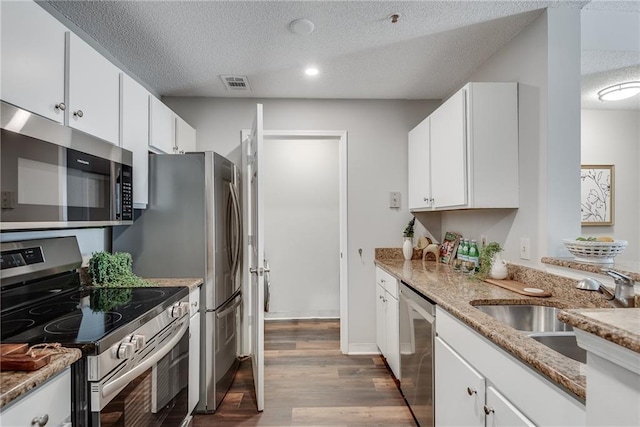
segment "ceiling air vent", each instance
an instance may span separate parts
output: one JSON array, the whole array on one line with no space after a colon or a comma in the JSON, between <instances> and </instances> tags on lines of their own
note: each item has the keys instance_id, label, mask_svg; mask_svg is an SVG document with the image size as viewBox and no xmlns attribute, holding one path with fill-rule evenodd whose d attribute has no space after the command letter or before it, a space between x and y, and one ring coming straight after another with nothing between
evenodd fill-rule
<instances>
[{"instance_id":1,"label":"ceiling air vent","mask_svg":"<svg viewBox=\"0 0 640 427\"><path fill-rule=\"evenodd\" d=\"M249 87L248 77L244 76L220 75L221 78L227 90L234 91L250 91L250 85Z\"/></svg>"}]
</instances>

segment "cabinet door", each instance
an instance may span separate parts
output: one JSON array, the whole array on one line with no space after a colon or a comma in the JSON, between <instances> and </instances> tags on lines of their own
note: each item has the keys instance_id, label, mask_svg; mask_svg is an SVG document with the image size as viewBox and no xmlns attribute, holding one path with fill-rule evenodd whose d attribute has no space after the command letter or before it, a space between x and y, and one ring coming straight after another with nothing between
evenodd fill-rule
<instances>
[{"instance_id":1,"label":"cabinet door","mask_svg":"<svg viewBox=\"0 0 640 427\"><path fill-rule=\"evenodd\" d=\"M386 295L385 297L386 292L384 288L380 285L376 284L376 342L378 347L384 356L386 352L386 310L385 305Z\"/></svg>"},{"instance_id":2,"label":"cabinet door","mask_svg":"<svg viewBox=\"0 0 640 427\"><path fill-rule=\"evenodd\" d=\"M145 208L148 203L148 155L149 133L149 92L130 77L123 73L122 81L122 147L133 152L133 202L135 208Z\"/></svg>"},{"instance_id":3,"label":"cabinet door","mask_svg":"<svg viewBox=\"0 0 640 427\"><path fill-rule=\"evenodd\" d=\"M486 393L486 410L487 414L486 423L486 427L534 427L535 425L510 402L492 386L488 386Z\"/></svg>"},{"instance_id":4,"label":"cabinet door","mask_svg":"<svg viewBox=\"0 0 640 427\"><path fill-rule=\"evenodd\" d=\"M196 313L195 315L191 316L189 328L189 371L188 394L188 412L190 415L195 408L199 400L200 390L200 313Z\"/></svg>"},{"instance_id":5,"label":"cabinet door","mask_svg":"<svg viewBox=\"0 0 640 427\"><path fill-rule=\"evenodd\" d=\"M196 151L196 130L192 127L184 120L181 118L176 116L176 142L177 152L183 154L183 153Z\"/></svg>"},{"instance_id":6,"label":"cabinet door","mask_svg":"<svg viewBox=\"0 0 640 427\"><path fill-rule=\"evenodd\" d=\"M1 11L1 96L2 100L60 123L64 123L64 110L56 107L64 103L65 63L65 27L35 2L27 1L4 1L0 3Z\"/></svg>"},{"instance_id":7,"label":"cabinet door","mask_svg":"<svg viewBox=\"0 0 640 427\"><path fill-rule=\"evenodd\" d=\"M68 33L69 39L68 96L69 106L68 125L117 145L119 144L120 90L120 70L90 46L73 33Z\"/></svg>"},{"instance_id":8,"label":"cabinet door","mask_svg":"<svg viewBox=\"0 0 640 427\"><path fill-rule=\"evenodd\" d=\"M435 372L435 418L437 426L484 426L485 420L484 408L485 398L485 378L480 374L440 338L435 337L435 361L437 368Z\"/></svg>"},{"instance_id":9,"label":"cabinet door","mask_svg":"<svg viewBox=\"0 0 640 427\"><path fill-rule=\"evenodd\" d=\"M386 337L386 353L385 355L387 362L396 378L400 379L400 360L399 337L399 300L393 296L388 292L386 292L386 329L385 333Z\"/></svg>"},{"instance_id":10,"label":"cabinet door","mask_svg":"<svg viewBox=\"0 0 640 427\"><path fill-rule=\"evenodd\" d=\"M40 425L61 426L71 415L71 377L70 368L66 368L64 371L51 378L41 385L24 396L7 408L3 408L2 412L0 412L0 425L5 426L33 426L38 424L33 421L39 419L43 421ZM48 422L43 420L48 419Z\"/></svg>"},{"instance_id":11,"label":"cabinet door","mask_svg":"<svg viewBox=\"0 0 640 427\"><path fill-rule=\"evenodd\" d=\"M159 100L155 97L151 96L150 105L150 140L149 144L151 148L163 153L175 153L175 113Z\"/></svg>"},{"instance_id":12,"label":"cabinet door","mask_svg":"<svg viewBox=\"0 0 640 427\"><path fill-rule=\"evenodd\" d=\"M434 208L441 208L462 207L466 205L468 200L467 171L467 159L465 97L466 91L463 89L456 93L441 106L430 116L431 140L431 193Z\"/></svg>"},{"instance_id":13,"label":"cabinet door","mask_svg":"<svg viewBox=\"0 0 640 427\"><path fill-rule=\"evenodd\" d=\"M431 206L430 200L431 196L430 181L430 118L428 117L408 133L408 205L410 210L420 209L424 209Z\"/></svg>"}]
</instances>

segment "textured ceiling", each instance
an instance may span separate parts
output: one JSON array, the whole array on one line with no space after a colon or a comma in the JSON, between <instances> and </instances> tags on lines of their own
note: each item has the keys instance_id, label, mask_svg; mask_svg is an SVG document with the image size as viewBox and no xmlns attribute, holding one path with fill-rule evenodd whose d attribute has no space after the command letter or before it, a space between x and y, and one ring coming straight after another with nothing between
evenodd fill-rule
<instances>
[{"instance_id":1,"label":"textured ceiling","mask_svg":"<svg viewBox=\"0 0 640 427\"><path fill-rule=\"evenodd\" d=\"M162 1L51 1L47 2L99 43L130 71L162 96L174 96L408 99L442 99L463 84L474 70L540 14L545 7L583 7L587 1L556 1ZM249 92L227 91L219 75L247 75L251 88ZM307 18L315 23L314 33L304 36L292 33L287 25L296 18ZM638 1L620 2L603 1L606 8L624 11L638 9ZM303 68L310 65L318 66L320 73L315 79L304 76ZM392 24L388 16L400 12L400 22ZM592 75L607 72L608 59ZM622 62L624 67L634 66L632 58Z\"/></svg>"}]
</instances>

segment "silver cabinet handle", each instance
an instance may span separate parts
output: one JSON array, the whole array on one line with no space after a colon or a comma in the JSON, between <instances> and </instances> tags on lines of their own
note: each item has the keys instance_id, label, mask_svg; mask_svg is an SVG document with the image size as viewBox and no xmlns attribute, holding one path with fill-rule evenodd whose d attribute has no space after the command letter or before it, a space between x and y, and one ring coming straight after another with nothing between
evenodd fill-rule
<instances>
[{"instance_id":1,"label":"silver cabinet handle","mask_svg":"<svg viewBox=\"0 0 640 427\"><path fill-rule=\"evenodd\" d=\"M190 304L194 307L197 307L198 306L198 302L196 301Z\"/></svg>"},{"instance_id":2,"label":"silver cabinet handle","mask_svg":"<svg viewBox=\"0 0 640 427\"><path fill-rule=\"evenodd\" d=\"M31 425L36 425L41 427L46 425L48 423L49 419L48 413L43 415L39 417L35 417L31 422Z\"/></svg>"},{"instance_id":3,"label":"silver cabinet handle","mask_svg":"<svg viewBox=\"0 0 640 427\"><path fill-rule=\"evenodd\" d=\"M57 110L65 111L66 109L66 104L63 102L57 104L53 107Z\"/></svg>"},{"instance_id":4,"label":"silver cabinet handle","mask_svg":"<svg viewBox=\"0 0 640 427\"><path fill-rule=\"evenodd\" d=\"M473 394L477 394L477 390L473 388L469 387L467 387L467 392L469 396L472 396Z\"/></svg>"},{"instance_id":5,"label":"silver cabinet handle","mask_svg":"<svg viewBox=\"0 0 640 427\"><path fill-rule=\"evenodd\" d=\"M485 414L488 415L495 412L494 409L486 405L484 405L483 409Z\"/></svg>"},{"instance_id":6,"label":"silver cabinet handle","mask_svg":"<svg viewBox=\"0 0 640 427\"><path fill-rule=\"evenodd\" d=\"M426 196L425 198L424 196L423 201L427 202L429 200Z\"/></svg>"},{"instance_id":7,"label":"silver cabinet handle","mask_svg":"<svg viewBox=\"0 0 640 427\"><path fill-rule=\"evenodd\" d=\"M82 118L84 114L82 110L78 110L73 113L73 114L75 117Z\"/></svg>"}]
</instances>

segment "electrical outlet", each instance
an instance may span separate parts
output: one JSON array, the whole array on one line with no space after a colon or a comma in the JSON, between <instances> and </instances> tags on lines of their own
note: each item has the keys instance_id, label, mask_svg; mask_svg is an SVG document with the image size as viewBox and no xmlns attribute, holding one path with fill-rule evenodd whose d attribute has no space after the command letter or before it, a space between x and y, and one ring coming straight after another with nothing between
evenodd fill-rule
<instances>
[{"instance_id":1,"label":"electrical outlet","mask_svg":"<svg viewBox=\"0 0 640 427\"><path fill-rule=\"evenodd\" d=\"M400 208L401 206L401 193L399 192L390 192L390 198L389 207L392 208Z\"/></svg>"},{"instance_id":2,"label":"electrical outlet","mask_svg":"<svg viewBox=\"0 0 640 427\"><path fill-rule=\"evenodd\" d=\"M528 237L524 237L520 239L520 258L524 260L530 260L530 240Z\"/></svg>"}]
</instances>

